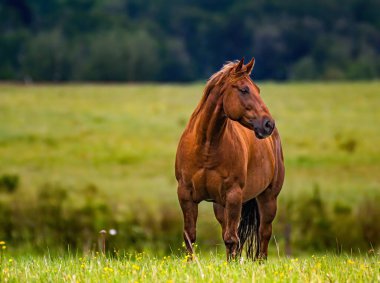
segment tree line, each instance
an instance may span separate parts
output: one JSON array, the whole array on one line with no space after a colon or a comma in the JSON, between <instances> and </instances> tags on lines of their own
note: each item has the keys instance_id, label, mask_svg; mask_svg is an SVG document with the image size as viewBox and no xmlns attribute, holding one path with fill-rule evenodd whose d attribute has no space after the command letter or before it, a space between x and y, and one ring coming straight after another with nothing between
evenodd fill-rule
<instances>
[{"instance_id":1,"label":"tree line","mask_svg":"<svg viewBox=\"0 0 380 283\"><path fill-rule=\"evenodd\" d=\"M0 7L0 80L70 81L192 81L207 78L227 60L256 57L256 67L253 76L259 80L295 80L344 79L353 80L378 78L380 74L380 0L349 0L345 1L331 0L310 1L300 0L279 1L275 0L239 0L235 1L221 0L195 0L191 1L147 0L1 0Z\"/></svg>"}]
</instances>

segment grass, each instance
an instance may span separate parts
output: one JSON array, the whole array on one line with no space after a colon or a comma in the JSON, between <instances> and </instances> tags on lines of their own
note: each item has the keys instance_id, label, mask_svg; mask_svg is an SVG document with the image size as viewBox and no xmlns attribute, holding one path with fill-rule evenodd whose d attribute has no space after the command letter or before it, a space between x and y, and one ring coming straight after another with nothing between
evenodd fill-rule
<instances>
[{"instance_id":1,"label":"grass","mask_svg":"<svg viewBox=\"0 0 380 283\"><path fill-rule=\"evenodd\" d=\"M94 183L109 199L113 199L119 210L126 211L134 200L143 200L152 211L163 204L175 206L180 214L176 193L176 182L174 176L174 159L178 140L189 117L202 95L203 84L171 85L156 85L152 84L138 85L39 85L25 86L0 83L0 174L16 174L21 178L20 195L26 198L35 199L36 189L42 187L47 183L57 183L72 191ZM286 179L279 201L303 194L311 194L313 188L318 187L325 200L351 204L359 202L363 196L378 194L380 186L380 132L379 128L380 82L367 82L345 83L290 83L286 84L260 83L261 94L275 119L282 138L286 167ZM201 203L199 220L200 227L218 227L209 204ZM201 238L206 229L198 229Z\"/></svg>"},{"instance_id":2,"label":"grass","mask_svg":"<svg viewBox=\"0 0 380 283\"><path fill-rule=\"evenodd\" d=\"M199 257L199 265L195 262L187 262L186 258L172 256L158 257L143 253L121 255L117 253L107 257L97 253L81 257L67 255L63 257L40 256L36 257L32 256L4 257L0 277L0 282L134 282L376 282L380 280L380 259L377 255L356 257L348 256L322 255L297 258L274 257L263 263L248 261L228 263L220 256L212 254L207 254Z\"/></svg>"},{"instance_id":3,"label":"grass","mask_svg":"<svg viewBox=\"0 0 380 283\"><path fill-rule=\"evenodd\" d=\"M37 188L47 183L58 183L73 190L93 183L122 209L127 209L134 199L143 199L152 209L163 204L177 205L176 194L176 184L173 172L175 151L179 137L190 115L202 93L203 84L181 85L40 85L28 86L0 84L0 174L17 174L22 182L19 188L25 198L33 197ZM311 193L317 185L324 200L357 203L361 197L378 193L380 186L380 132L379 128L380 82L358 83L324 83L286 84L264 83L260 85L262 95L276 120L282 138L286 163L286 178L280 201L295 195ZM372 282L380 280L379 268L380 260L378 255L356 257L327 255L295 258L276 257L272 254L269 261L264 264L246 262L226 265L223 256L208 254L199 256L202 273L196 263L186 263L182 257L158 257L156 253L143 254L102 256L96 254L83 257L77 256L34 256L16 255L3 251L1 255L1 273L0 282L44 282L48 281L89 282L103 280L121 282L151 281L170 282L192 281L231 282L257 281L262 282L284 281L289 282L303 281L318 282ZM199 217L199 240L208 231L205 227L218 226L212 215L210 205L202 204Z\"/></svg>"},{"instance_id":4,"label":"grass","mask_svg":"<svg viewBox=\"0 0 380 283\"><path fill-rule=\"evenodd\" d=\"M155 203L157 199L169 202L176 202L176 185L173 170L175 152L178 140L187 120L201 96L203 85L47 85L25 86L2 84L0 88L0 173L16 173L21 177L23 190L30 192L47 182L56 182L76 188L93 182L112 197L125 201L141 198ZM357 200L357 194L371 194L380 187L380 151L378 147L380 140L379 130L380 112L376 110L380 104L379 82L358 83L260 84L262 95L277 122L282 137L287 170L286 179L282 196L289 196L311 190L316 183L332 199L344 199L348 202Z\"/></svg>"}]
</instances>

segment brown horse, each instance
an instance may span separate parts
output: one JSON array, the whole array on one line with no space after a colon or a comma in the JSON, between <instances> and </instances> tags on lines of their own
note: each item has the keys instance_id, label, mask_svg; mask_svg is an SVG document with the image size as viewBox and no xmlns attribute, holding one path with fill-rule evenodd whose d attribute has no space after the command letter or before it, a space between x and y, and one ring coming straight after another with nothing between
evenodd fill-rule
<instances>
[{"instance_id":1,"label":"brown horse","mask_svg":"<svg viewBox=\"0 0 380 283\"><path fill-rule=\"evenodd\" d=\"M214 213L222 228L222 236L227 250L227 260L235 259L242 254L243 243L247 243L246 251L249 258L256 258L265 259L267 255L268 244L272 233L272 222L276 214L277 202L277 197L282 187L284 176L284 165L280 137L274 121L260 96L260 90L249 77L255 63L253 58L246 66L243 59L239 62L231 62L224 65L222 69L210 78L205 88L203 96L192 115L180 140L177 151L175 169L175 173L178 184L178 198L183 212L184 222L184 238L188 252L192 255L192 245L196 239L196 225L199 202L204 200L213 202Z\"/></svg>"}]
</instances>

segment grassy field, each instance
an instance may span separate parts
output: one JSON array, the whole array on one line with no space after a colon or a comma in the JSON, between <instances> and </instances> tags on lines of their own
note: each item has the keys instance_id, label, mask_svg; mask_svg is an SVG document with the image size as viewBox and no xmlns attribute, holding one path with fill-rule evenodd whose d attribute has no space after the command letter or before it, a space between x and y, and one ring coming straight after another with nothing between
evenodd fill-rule
<instances>
[{"instance_id":1,"label":"grassy field","mask_svg":"<svg viewBox=\"0 0 380 283\"><path fill-rule=\"evenodd\" d=\"M191 113L202 94L203 84L177 85L38 85L28 86L0 84L0 175L13 174L20 176L19 196L33 201L39 188L47 183L60 184L65 188L74 191L93 183L121 210L127 209L137 200L144 200L147 209L153 211L159 206L170 205L180 214L176 196L176 184L173 172L175 151L179 137ZM262 96L275 118L282 137L286 166L286 180L280 198L280 204L292 197L311 193L316 186L324 200L345 203L358 203L364 197L380 195L380 110L380 82L355 83L259 84ZM252 281L267 282L279 281L294 282L370 282L379 281L379 255L368 255L366 251L362 251L363 256L305 256L298 258L277 257L273 242L270 259L266 264L248 263L226 265L222 256L205 254L199 256L200 264L188 263L174 255L165 258L153 252L141 255L113 255L107 258L96 254L89 256L35 256L15 255L11 246L1 254L1 282L44 282L48 281L87 282L100 280L137 282L144 281L181 282L215 281L232 282ZM202 235L218 227L209 204L202 204L199 217L199 239L202 243Z\"/></svg>"},{"instance_id":2,"label":"grassy field","mask_svg":"<svg viewBox=\"0 0 380 283\"><path fill-rule=\"evenodd\" d=\"M55 257L46 256L42 257L23 256L14 258L4 256L2 269L0 273L0 282L378 282L380 278L380 256L357 257L325 255L321 256L312 255L306 258L274 258L264 263L254 262L234 262L229 264L220 257L212 254L201 256L197 261L189 262L184 258L173 257L169 256L159 258L145 254L123 255L115 255L111 257L107 257L97 254L81 257L77 256Z\"/></svg>"},{"instance_id":3,"label":"grassy field","mask_svg":"<svg viewBox=\"0 0 380 283\"><path fill-rule=\"evenodd\" d=\"M0 88L0 173L15 173L21 177L22 189L32 193L33 189L47 182L58 182L74 188L91 183L95 184L112 197L116 198L122 203L137 198L149 199L154 204L157 200L171 202L176 201L176 183L173 174L174 157L178 140L187 120L202 94L203 85L64 85L56 86L50 85L23 86L2 84ZM260 84L262 95L276 121L282 137L287 169L283 197L311 190L316 183L327 198L354 202L364 194L371 194L380 188L380 127L379 94L380 82L363 83L338 83L282 84L266 83Z\"/></svg>"}]
</instances>

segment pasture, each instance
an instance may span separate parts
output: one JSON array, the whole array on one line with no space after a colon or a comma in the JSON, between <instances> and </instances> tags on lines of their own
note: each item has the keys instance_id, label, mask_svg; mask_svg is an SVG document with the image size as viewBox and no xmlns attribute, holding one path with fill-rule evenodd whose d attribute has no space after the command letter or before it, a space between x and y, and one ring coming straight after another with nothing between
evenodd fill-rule
<instances>
[{"instance_id":1,"label":"pasture","mask_svg":"<svg viewBox=\"0 0 380 283\"><path fill-rule=\"evenodd\" d=\"M181 85L50 85L24 86L1 84L0 89L0 173L17 173L21 180L21 189L26 194L33 194L33 189L47 182L58 182L75 188L90 183L96 184L108 195L117 199L121 207L136 198L148 199L154 205L160 202L176 203L176 184L173 172L174 156L179 137L186 123L202 94L203 84ZM276 120L282 139L286 164L286 180L281 196L285 198L310 190L314 184L318 184L322 194L327 196L329 200L337 199L355 203L361 196L378 191L380 184L380 152L378 145L380 141L379 82L358 83L323 83L285 84L265 83L259 84L262 96Z\"/></svg>"},{"instance_id":2,"label":"pasture","mask_svg":"<svg viewBox=\"0 0 380 283\"><path fill-rule=\"evenodd\" d=\"M87 256L43 257L26 256L14 258L6 258L0 276L6 282L138 282L378 282L380 278L379 268L380 260L379 256L360 257L325 255L321 256L313 255L302 258L280 258L274 257L263 264L256 262L233 262L229 264L221 258L211 254L200 256L199 265L194 262L190 263L185 259L171 256L157 257L145 254L119 255L107 257L97 254Z\"/></svg>"},{"instance_id":3,"label":"pasture","mask_svg":"<svg viewBox=\"0 0 380 283\"><path fill-rule=\"evenodd\" d=\"M16 195L12 200L2 189L0 193L1 209L13 202L11 209L17 209L16 199L35 206L39 202L38 195L43 189L56 184L74 195L67 201L74 206L81 206L86 198L81 189L90 185L99 189L98 199L107 199L119 219L125 210L138 215L149 211L151 215L163 208L169 208L175 219L181 219L176 193L176 182L174 176L174 157L179 137L186 123L202 94L204 83L182 85L178 84L164 85L147 84L109 85L100 84L38 85L25 86L8 84L0 84L0 176L13 175L19 178ZM372 199L379 196L380 188L380 111L379 82L337 83L279 83L259 83L262 96L276 121L282 139L286 169L285 183L279 199L279 218L285 217L286 203L294 199L301 200L300 196L311 195L316 188L324 202L355 207L365 198ZM93 253L83 257L77 256L49 257L20 255L25 244L31 251L35 242L28 243L29 235L8 234L0 230L0 241L10 239L7 251L2 253L2 277L19 281L95 281L102 277L118 281L160 280L164 282L199 281L201 274L196 263L186 264L178 252L166 257L149 244L157 240L153 236L144 238L142 250L145 244L153 250L142 256L130 255L102 257ZM379 259L376 248L369 256L366 250L359 250L361 257L327 255L311 257L312 253L306 249L299 259L285 259L283 245L280 241L280 257L277 256L276 244L272 241L268 264L263 265L247 263L224 266L224 256L200 253L200 262L207 281L250 281L254 279L267 282L280 278L286 281L379 281ZM208 202L200 206L198 226L198 240L201 251L205 248L223 250L219 228ZM181 242L181 222L169 223L170 229L176 231L175 238ZM96 228L112 228L106 218ZM161 247L166 247L165 230L161 236ZM356 231L356 227L342 227L343 231ZM143 219L148 227L152 225L149 219ZM118 235L123 236L123 229L119 226ZM50 246L43 241L45 253ZM0 221L6 221L5 217L0 216ZM127 246L133 251L135 246Z\"/></svg>"}]
</instances>

